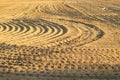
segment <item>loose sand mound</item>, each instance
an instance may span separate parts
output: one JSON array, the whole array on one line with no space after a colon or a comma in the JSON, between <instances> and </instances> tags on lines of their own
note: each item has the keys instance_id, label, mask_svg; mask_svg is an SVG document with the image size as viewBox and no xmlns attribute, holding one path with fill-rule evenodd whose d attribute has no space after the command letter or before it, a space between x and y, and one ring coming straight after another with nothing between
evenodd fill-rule
<instances>
[{"instance_id":1,"label":"loose sand mound","mask_svg":"<svg viewBox=\"0 0 120 80\"><path fill-rule=\"evenodd\" d=\"M56 80L60 79L65 80L94 79L119 79L120 71L120 36L119 38L120 32L120 4L119 6L120 1L116 0L87 0L88 1L82 0L25 0L12 0L14 1L6 0L2 0L0 3L0 79L5 80Z\"/></svg>"}]
</instances>

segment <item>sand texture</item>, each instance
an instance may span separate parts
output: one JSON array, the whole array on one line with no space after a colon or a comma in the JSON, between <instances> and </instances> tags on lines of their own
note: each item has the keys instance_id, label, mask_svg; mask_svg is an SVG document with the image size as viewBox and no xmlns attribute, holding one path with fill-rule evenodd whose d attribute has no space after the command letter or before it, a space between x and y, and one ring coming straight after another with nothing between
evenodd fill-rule
<instances>
[{"instance_id":1,"label":"sand texture","mask_svg":"<svg viewBox=\"0 0 120 80\"><path fill-rule=\"evenodd\" d=\"M120 0L0 0L0 80L108 80L112 79L119 80L120 78Z\"/></svg>"}]
</instances>

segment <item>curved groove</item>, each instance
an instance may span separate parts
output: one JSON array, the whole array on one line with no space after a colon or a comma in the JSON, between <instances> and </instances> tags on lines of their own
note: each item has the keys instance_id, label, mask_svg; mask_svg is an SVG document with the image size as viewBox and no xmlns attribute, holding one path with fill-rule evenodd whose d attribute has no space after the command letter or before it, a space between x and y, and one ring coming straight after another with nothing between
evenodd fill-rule
<instances>
[{"instance_id":1,"label":"curved groove","mask_svg":"<svg viewBox=\"0 0 120 80\"><path fill-rule=\"evenodd\" d=\"M119 79L120 65L115 65L120 63L120 52L118 42L119 44L120 40L117 38L119 34L118 25L119 27L119 19L118 14L119 10L118 6L111 4L111 1L106 0L94 3L93 5L94 0L93 2L89 0L89 1L80 0L74 1L76 0L65 0L59 1L52 0L48 1L44 0L40 1L41 0L34 1L32 0L28 2L26 1L19 3L12 6L13 2L7 5L10 7L5 6L5 8L1 9L0 15L2 14L0 18L0 79L2 78L14 80L25 79L35 79L44 80L48 79L53 80L60 78L68 80L71 79L86 79L90 78L92 79L97 77L101 79L106 78L108 79L113 78ZM108 43L104 40L111 40ZM117 26L116 29L113 25ZM110 38L114 37L115 39ZM114 29L113 31L112 33L112 29ZM105 34L106 31L106 36Z\"/></svg>"},{"instance_id":2,"label":"curved groove","mask_svg":"<svg viewBox=\"0 0 120 80\"><path fill-rule=\"evenodd\" d=\"M17 20L2 24L3 25L0 25L4 27L3 30L3 31L7 30L5 34L11 33L13 34L12 36L13 38L8 42L14 42L14 40L18 41L18 43L25 42L23 43L27 42L31 42L35 43L44 41L43 43L45 43L45 41L48 41L47 43L50 43L48 42L56 39L59 39L60 36L62 36L68 32L69 28L68 29L64 26L56 23L41 19L37 20L38 21L34 20L29 20L25 19L27 20ZM80 24L85 25L82 27L81 25L77 27L75 26L73 26L74 28L78 30L75 35L73 35L73 33L68 34L72 36L73 36L77 36L70 39L69 38L64 40L63 39L61 44L61 41L57 42L60 43L57 45L62 44L61 47L62 46L64 45L69 46L68 43L71 44L75 41L77 41L76 45L74 46L80 46L84 44L87 44L91 42L96 40L102 36L100 33L103 33L104 34L100 29L93 25L88 24L80 22L76 22L76 21L60 19L61 20L66 21L70 23L79 25ZM6 25L6 26L5 28L4 26ZM71 46L73 47L72 44ZM50 44L52 44L51 42ZM11 24L8 24L9 23ZM12 30L13 29L15 30Z\"/></svg>"},{"instance_id":3,"label":"curved groove","mask_svg":"<svg viewBox=\"0 0 120 80\"><path fill-rule=\"evenodd\" d=\"M0 23L1 26L3 27L2 32L6 30L6 26Z\"/></svg>"},{"instance_id":4,"label":"curved groove","mask_svg":"<svg viewBox=\"0 0 120 80\"><path fill-rule=\"evenodd\" d=\"M10 24L4 23L3 24L9 27L9 30L7 31L11 31L12 30L12 26L8 25Z\"/></svg>"}]
</instances>

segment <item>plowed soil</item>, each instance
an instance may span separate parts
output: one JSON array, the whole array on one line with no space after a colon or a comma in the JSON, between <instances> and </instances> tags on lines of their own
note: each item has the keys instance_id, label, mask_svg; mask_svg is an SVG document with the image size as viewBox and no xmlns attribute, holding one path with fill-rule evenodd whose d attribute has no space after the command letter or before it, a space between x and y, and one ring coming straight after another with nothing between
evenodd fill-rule
<instances>
[{"instance_id":1,"label":"plowed soil","mask_svg":"<svg viewBox=\"0 0 120 80\"><path fill-rule=\"evenodd\" d=\"M120 4L120 0L11 0L1 0L0 3L0 80L92 80L108 80L112 79L119 80L120 78Z\"/></svg>"}]
</instances>

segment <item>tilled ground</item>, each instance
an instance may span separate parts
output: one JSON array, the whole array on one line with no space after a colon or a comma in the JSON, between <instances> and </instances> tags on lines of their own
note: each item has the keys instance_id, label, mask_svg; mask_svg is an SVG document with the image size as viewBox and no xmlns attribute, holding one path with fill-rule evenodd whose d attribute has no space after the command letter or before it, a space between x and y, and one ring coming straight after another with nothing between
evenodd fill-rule
<instances>
[{"instance_id":1,"label":"tilled ground","mask_svg":"<svg viewBox=\"0 0 120 80\"><path fill-rule=\"evenodd\" d=\"M115 1L110 0L110 1L103 0L98 2L94 0L90 0L86 1L80 0L73 1L73 0L56 1L52 0L48 1L47 0L37 1L25 0L23 1L15 0L12 2L5 3L5 1L1 1L0 10L0 79L3 80L84 80L89 79L87 80L94 79L117 79L119 80L120 76L120 40L119 36L120 32L120 16L119 18L120 8L119 1L115 0ZM95 4L92 3L95 2Z\"/></svg>"}]
</instances>

